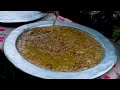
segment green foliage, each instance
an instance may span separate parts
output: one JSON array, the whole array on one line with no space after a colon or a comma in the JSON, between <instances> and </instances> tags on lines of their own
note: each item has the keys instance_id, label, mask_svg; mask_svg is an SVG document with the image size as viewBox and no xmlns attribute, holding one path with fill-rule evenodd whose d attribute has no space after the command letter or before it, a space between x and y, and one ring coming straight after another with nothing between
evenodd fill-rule
<instances>
[{"instance_id":1,"label":"green foliage","mask_svg":"<svg viewBox=\"0 0 120 90\"><path fill-rule=\"evenodd\" d=\"M118 79L120 79L120 75L119 74Z\"/></svg>"},{"instance_id":2,"label":"green foliage","mask_svg":"<svg viewBox=\"0 0 120 90\"><path fill-rule=\"evenodd\" d=\"M120 39L120 26L116 26L115 25L114 30L112 37L115 41L118 39Z\"/></svg>"}]
</instances>

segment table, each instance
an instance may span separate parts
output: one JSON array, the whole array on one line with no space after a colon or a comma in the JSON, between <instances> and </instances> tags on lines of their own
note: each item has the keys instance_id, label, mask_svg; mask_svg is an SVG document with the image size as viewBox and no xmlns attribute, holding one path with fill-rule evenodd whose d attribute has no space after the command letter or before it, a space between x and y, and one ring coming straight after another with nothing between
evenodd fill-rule
<instances>
[{"instance_id":1,"label":"table","mask_svg":"<svg viewBox=\"0 0 120 90\"><path fill-rule=\"evenodd\" d=\"M5 39L9 34L10 32L16 28L18 27L11 27L0 25L0 50L1 48L0 53L0 80L1 78L4 79L37 79L37 78L22 72L23 71L21 71L13 66L7 59L4 54L2 50L3 50L3 46ZM120 73L120 45L119 45L116 43L111 41L115 47L117 51L118 55L118 59L116 63L111 70L106 73L103 75L97 78L98 79L117 79L119 77ZM45 16L45 17L38 20L36 21L50 21L55 19L55 15L52 13L50 13ZM66 22L77 23L75 22L74 22L68 19L61 16L59 16L57 20L62 22Z\"/></svg>"}]
</instances>

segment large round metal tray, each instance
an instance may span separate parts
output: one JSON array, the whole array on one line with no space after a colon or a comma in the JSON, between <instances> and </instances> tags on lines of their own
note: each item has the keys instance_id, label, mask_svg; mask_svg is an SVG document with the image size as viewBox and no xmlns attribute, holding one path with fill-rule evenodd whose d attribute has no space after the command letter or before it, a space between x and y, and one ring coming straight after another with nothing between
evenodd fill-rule
<instances>
[{"instance_id":1,"label":"large round metal tray","mask_svg":"<svg viewBox=\"0 0 120 90\"><path fill-rule=\"evenodd\" d=\"M45 13L43 13L39 11L0 11L0 22L5 23L16 23L25 22L32 21L43 17L47 14Z\"/></svg>"},{"instance_id":2,"label":"large round metal tray","mask_svg":"<svg viewBox=\"0 0 120 90\"><path fill-rule=\"evenodd\" d=\"M99 64L94 67L83 71L75 72L56 72L49 70L44 69L32 64L32 63L29 62L24 58L20 55L16 48L16 41L19 35L26 30L28 30L35 27L51 26L53 22L51 21L42 21L34 23L33 23L21 26L12 31L6 39L4 45L4 52L9 61L18 68L24 72L25 72L31 75L42 78L49 79L92 79L102 75L111 69L115 63L117 59L117 57L115 49L111 42L104 36L98 32L90 28L86 27L82 25L77 24L58 22L57 20L56 25L64 26L67 26L77 28L81 30L86 32L91 35L97 40L101 43L101 44L104 49L104 57Z\"/></svg>"}]
</instances>

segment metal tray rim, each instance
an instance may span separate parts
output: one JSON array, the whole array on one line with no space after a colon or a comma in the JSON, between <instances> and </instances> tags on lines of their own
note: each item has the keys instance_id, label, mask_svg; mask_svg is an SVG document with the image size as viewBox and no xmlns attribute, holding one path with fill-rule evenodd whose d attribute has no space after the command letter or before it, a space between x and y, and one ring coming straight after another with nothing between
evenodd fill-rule
<instances>
[{"instance_id":1,"label":"metal tray rim","mask_svg":"<svg viewBox=\"0 0 120 90\"><path fill-rule=\"evenodd\" d=\"M9 16L12 15L11 11L0 11L1 14L2 12L7 12L7 15L4 15L4 14L3 15L0 15L0 21L1 23L22 23L22 22L29 22L30 21L36 20L41 18L47 15L47 13L43 13L39 11L33 11L33 13L32 13L32 11L31 11L31 14L29 15L26 13L26 14L24 14L24 16L22 15L22 12L21 13L16 13L21 11L17 11L13 13L13 16ZM21 14L22 16L19 16L19 14ZM9 13L11 14L9 15ZM27 12L25 11L25 12ZM33 15L32 15L33 14ZM18 17L17 17L18 16Z\"/></svg>"}]
</instances>

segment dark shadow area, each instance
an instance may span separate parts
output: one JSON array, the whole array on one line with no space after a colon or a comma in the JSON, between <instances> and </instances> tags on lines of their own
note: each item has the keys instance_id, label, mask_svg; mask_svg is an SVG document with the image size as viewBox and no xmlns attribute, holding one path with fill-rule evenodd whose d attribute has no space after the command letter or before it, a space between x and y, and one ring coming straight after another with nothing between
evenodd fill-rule
<instances>
[{"instance_id":1,"label":"dark shadow area","mask_svg":"<svg viewBox=\"0 0 120 90\"><path fill-rule=\"evenodd\" d=\"M10 62L9 61L6 57L2 51L0 51L0 79L7 80L39 80L43 78L38 78L33 76L26 73L25 73L17 68Z\"/></svg>"}]
</instances>

